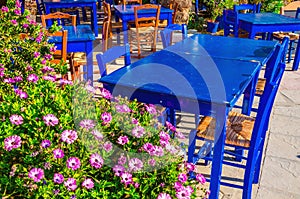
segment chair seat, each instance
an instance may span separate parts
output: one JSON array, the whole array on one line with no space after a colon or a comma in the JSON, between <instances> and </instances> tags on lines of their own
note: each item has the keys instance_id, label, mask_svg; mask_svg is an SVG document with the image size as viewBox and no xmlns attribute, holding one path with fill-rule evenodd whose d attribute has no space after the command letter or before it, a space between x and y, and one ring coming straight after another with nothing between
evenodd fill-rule
<instances>
[{"instance_id":1,"label":"chair seat","mask_svg":"<svg viewBox=\"0 0 300 199\"><path fill-rule=\"evenodd\" d=\"M225 143L231 145L237 146L246 147L248 148L250 145L250 141L254 125L255 119L249 116L234 112L230 112L227 119L227 125L226 138ZM216 125L215 120L214 118L207 116L205 116L205 117L201 119L199 126L198 124L197 132L197 136L201 138L212 140L214 139L215 125Z\"/></svg>"},{"instance_id":2,"label":"chair seat","mask_svg":"<svg viewBox=\"0 0 300 199\"><path fill-rule=\"evenodd\" d=\"M266 81L266 79L264 78L259 78L256 86L256 93L254 94L258 95L262 95L265 87Z\"/></svg>"},{"instance_id":3,"label":"chair seat","mask_svg":"<svg viewBox=\"0 0 300 199\"><path fill-rule=\"evenodd\" d=\"M154 33L152 32L156 29L153 27L140 27L138 31L140 31L138 32L143 34L144 33ZM136 32L137 31L136 28L130 28L131 31Z\"/></svg>"},{"instance_id":4,"label":"chair seat","mask_svg":"<svg viewBox=\"0 0 300 199\"><path fill-rule=\"evenodd\" d=\"M297 34L289 32L274 32L273 35L273 37L277 39L277 40L281 40L285 37L287 36L289 37L291 41L298 40L299 38L299 34Z\"/></svg>"}]
</instances>

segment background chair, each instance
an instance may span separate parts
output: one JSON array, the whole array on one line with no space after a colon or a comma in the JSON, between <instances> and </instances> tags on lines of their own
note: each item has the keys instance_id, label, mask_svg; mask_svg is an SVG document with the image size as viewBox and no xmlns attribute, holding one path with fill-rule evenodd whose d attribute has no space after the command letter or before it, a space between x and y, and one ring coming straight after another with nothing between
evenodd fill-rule
<instances>
[{"instance_id":1,"label":"background chair","mask_svg":"<svg viewBox=\"0 0 300 199\"><path fill-rule=\"evenodd\" d=\"M173 32L177 31L181 31L182 35L182 39L188 38L187 37L187 28L186 24L178 25L180 24L169 24L164 30L160 31L161 38L162 40L163 48L165 48L171 45L172 45L172 36Z\"/></svg>"},{"instance_id":2,"label":"background chair","mask_svg":"<svg viewBox=\"0 0 300 199\"><path fill-rule=\"evenodd\" d=\"M77 24L80 24L80 18L78 9L74 8L70 8L68 9L62 9L63 13L67 13L71 15L76 15ZM38 14L41 16L46 14L46 11L43 0L36 0L36 3ZM63 26L65 23L65 21L62 21ZM57 11L55 10L54 10L55 12Z\"/></svg>"},{"instance_id":3,"label":"background chair","mask_svg":"<svg viewBox=\"0 0 300 199\"><path fill-rule=\"evenodd\" d=\"M239 37L239 31L238 33L239 28L238 21L238 15L236 11L227 9L224 9L223 12L223 20L224 32L224 36L234 35L234 37Z\"/></svg>"},{"instance_id":4,"label":"background chair","mask_svg":"<svg viewBox=\"0 0 300 199\"><path fill-rule=\"evenodd\" d=\"M113 61L118 58L122 56L128 55L130 52L130 48L129 44L124 45L126 46L115 46L102 53L96 55L96 57L100 73L101 77L105 76L107 75L107 71L106 64ZM130 63L130 59L128 64L129 65ZM126 64L125 66L127 66Z\"/></svg>"},{"instance_id":5,"label":"background chair","mask_svg":"<svg viewBox=\"0 0 300 199\"><path fill-rule=\"evenodd\" d=\"M141 58L141 44L146 44L151 45L151 49L154 53L156 50L156 44L158 28L159 19L160 11L161 6L159 5L147 4L143 5L134 7L135 23L135 27L130 28L131 33L130 34L129 40L131 44L131 48L132 46L132 41L135 40L137 44L138 52L138 58ZM144 17L146 16L141 16L141 12L147 11L148 10L155 10L155 14L152 16Z\"/></svg>"},{"instance_id":6,"label":"background chair","mask_svg":"<svg viewBox=\"0 0 300 199\"><path fill-rule=\"evenodd\" d=\"M286 36L288 36L290 39L287 62L290 63L291 59L292 61L292 55L295 48L294 46L296 42L298 46L299 41L298 43L299 38L299 34L298 34L291 32L274 32L272 36L274 37L272 38L281 41ZM296 19L299 19L300 13L300 7L296 9L295 16ZM282 10L283 12L284 14L284 10Z\"/></svg>"},{"instance_id":7,"label":"background chair","mask_svg":"<svg viewBox=\"0 0 300 199\"><path fill-rule=\"evenodd\" d=\"M125 5L127 4L132 5L139 5L137 4L142 5L142 0L122 0L122 4Z\"/></svg>"},{"instance_id":8,"label":"background chair","mask_svg":"<svg viewBox=\"0 0 300 199\"><path fill-rule=\"evenodd\" d=\"M241 4L237 5L234 5L234 11L237 11L238 13L242 12L243 13L259 13L260 11L261 4Z\"/></svg>"},{"instance_id":9,"label":"background chair","mask_svg":"<svg viewBox=\"0 0 300 199\"><path fill-rule=\"evenodd\" d=\"M280 60L274 64L274 74L270 81L266 83L266 87L259 103L259 106L256 118L234 112L230 112L227 119L226 138L225 143L229 146L240 147L248 150L248 155L241 158L246 161L246 165L243 164L225 160L221 163L231 166L245 169L243 181L243 186L221 181L221 185L230 186L234 188L238 188L243 189L243 199L251 199L252 183L258 183L261 160L265 136L269 121L270 114L279 85L286 65ZM196 132L192 131L190 134L190 143L188 151L188 162L196 163L201 158L209 160L213 158L205 156L207 155L202 153L211 148L214 138L215 124L215 119L211 117L205 116L201 121ZM196 145L196 139L205 139L204 147L202 148L195 155ZM281 57L284 52L284 46L280 44L276 58ZM235 156L237 155L227 151L226 152L227 154Z\"/></svg>"}]
</instances>

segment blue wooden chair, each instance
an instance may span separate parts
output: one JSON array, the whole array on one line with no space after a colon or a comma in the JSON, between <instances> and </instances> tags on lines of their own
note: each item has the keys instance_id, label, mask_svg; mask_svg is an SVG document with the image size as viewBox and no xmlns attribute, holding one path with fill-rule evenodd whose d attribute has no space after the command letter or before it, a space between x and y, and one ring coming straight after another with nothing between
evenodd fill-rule
<instances>
[{"instance_id":1,"label":"blue wooden chair","mask_svg":"<svg viewBox=\"0 0 300 199\"><path fill-rule=\"evenodd\" d=\"M260 12L261 4L241 4L237 5L234 5L234 11L237 11L238 13L241 12L254 13L258 13Z\"/></svg>"},{"instance_id":2,"label":"blue wooden chair","mask_svg":"<svg viewBox=\"0 0 300 199\"><path fill-rule=\"evenodd\" d=\"M291 32L274 32L273 35L273 39L275 39L281 41L286 36L288 36L290 39L289 47L288 52L288 56L287 61L289 64L292 59L292 54L295 49L294 45L296 44L294 43L298 43L299 38L299 34L298 34ZM296 9L295 18L298 19L300 18L300 7Z\"/></svg>"},{"instance_id":3,"label":"blue wooden chair","mask_svg":"<svg viewBox=\"0 0 300 199\"><path fill-rule=\"evenodd\" d=\"M239 31L238 33L239 28L238 23L238 15L236 11L227 9L224 9L223 12L223 20L224 32L224 36L234 35L234 37L239 37Z\"/></svg>"},{"instance_id":4,"label":"blue wooden chair","mask_svg":"<svg viewBox=\"0 0 300 199\"><path fill-rule=\"evenodd\" d=\"M164 49L172 44L172 33L175 31L182 31L182 39L188 38L187 37L187 28L186 24L178 25L180 24L170 24L164 29L160 32L163 46Z\"/></svg>"},{"instance_id":5,"label":"blue wooden chair","mask_svg":"<svg viewBox=\"0 0 300 199\"><path fill-rule=\"evenodd\" d=\"M242 186L233 183L223 182L221 179L221 185L230 186L230 187L243 189L243 199L251 199L252 185L254 183L258 183L259 175L265 136L268 126L270 115L276 94L286 65L280 59L284 52L285 48L284 44L277 47L277 56L274 56L275 59L272 74L271 72L270 81L266 82L265 90L260 100L259 106L256 118L241 114L240 113L230 112L227 119L227 125L226 138L225 142L227 146L238 147L248 150L248 155L240 157L246 161L246 165L244 164L227 160L223 160L222 164L245 169L244 177ZM213 146L214 133L215 129L215 119L206 115L201 121L196 131L192 131L190 134L190 142L188 152L188 162L196 163L199 159L212 160L212 156L207 156L207 152L209 152ZM205 140L205 144L196 152L196 140L198 139ZM235 157L241 155L228 151L224 152ZM194 176L192 172L190 176Z\"/></svg>"},{"instance_id":6,"label":"blue wooden chair","mask_svg":"<svg viewBox=\"0 0 300 199\"><path fill-rule=\"evenodd\" d=\"M114 46L108 49L104 52L97 54L96 57L101 77L105 76L107 75L107 71L106 64L113 61L118 58L122 56L124 56L130 54L130 48L129 44L124 45L126 46ZM125 66L130 65L130 59L128 63L125 62Z\"/></svg>"}]
</instances>

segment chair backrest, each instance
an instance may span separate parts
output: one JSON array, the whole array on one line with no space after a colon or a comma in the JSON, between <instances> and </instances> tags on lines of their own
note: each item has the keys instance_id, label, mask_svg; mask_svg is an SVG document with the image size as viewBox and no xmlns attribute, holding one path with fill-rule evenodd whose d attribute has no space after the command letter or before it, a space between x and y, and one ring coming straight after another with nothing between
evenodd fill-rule
<instances>
[{"instance_id":1,"label":"chair backrest","mask_svg":"<svg viewBox=\"0 0 300 199\"><path fill-rule=\"evenodd\" d=\"M103 53L105 51L109 48L109 41L111 37L110 38L109 27L110 25L109 21L105 21L103 22L102 31L102 49Z\"/></svg>"},{"instance_id":2,"label":"chair backrest","mask_svg":"<svg viewBox=\"0 0 300 199\"><path fill-rule=\"evenodd\" d=\"M59 25L63 24L65 23L61 20L66 19L71 20L71 24L72 26L76 26L76 15L71 15L66 13L58 12L54 12L56 13L52 13L45 15L41 15L42 26L45 27L47 27L46 21L49 20L55 20L57 21Z\"/></svg>"},{"instance_id":3,"label":"chair backrest","mask_svg":"<svg viewBox=\"0 0 300 199\"><path fill-rule=\"evenodd\" d=\"M45 9L43 0L36 0L36 4L39 16L40 15L46 14L45 13Z\"/></svg>"},{"instance_id":4,"label":"chair backrest","mask_svg":"<svg viewBox=\"0 0 300 199\"><path fill-rule=\"evenodd\" d=\"M144 4L146 5L142 5L134 7L135 25L137 29L141 27L153 27L157 30L159 22L160 11L161 7L160 5L148 4ZM139 14L141 10L155 10L155 15L147 17L141 17Z\"/></svg>"},{"instance_id":5,"label":"chair backrest","mask_svg":"<svg viewBox=\"0 0 300 199\"><path fill-rule=\"evenodd\" d=\"M130 48L129 44L124 45L126 46L114 46L111 48L107 49L107 51L101 53L96 55L96 57L100 73L101 77L105 76L107 75L106 64L122 56L124 56L124 60L125 59L125 55L129 55L130 53ZM130 64L130 59L129 62L126 66Z\"/></svg>"},{"instance_id":6,"label":"chair backrest","mask_svg":"<svg viewBox=\"0 0 300 199\"><path fill-rule=\"evenodd\" d=\"M52 33L48 33L48 36L59 37L61 37L62 45L61 50L56 50L54 53L54 60L50 61L53 63L59 63L62 59L65 63L66 62L67 56L67 41L68 31L66 30L61 30L63 31L59 31Z\"/></svg>"},{"instance_id":7,"label":"chair backrest","mask_svg":"<svg viewBox=\"0 0 300 199\"><path fill-rule=\"evenodd\" d=\"M179 5L176 1L175 3L175 0L171 0L169 3L169 8L173 10L172 17L172 23L174 24L176 20L176 18L178 11Z\"/></svg>"},{"instance_id":8,"label":"chair backrest","mask_svg":"<svg viewBox=\"0 0 300 199\"><path fill-rule=\"evenodd\" d=\"M274 77L278 69L279 63L285 64L285 58L287 51L289 42L289 38L285 36L281 43L276 47L274 52L269 60L266 65L266 68L264 76L266 78L266 82L267 82L271 81ZM278 56L279 55L281 56Z\"/></svg>"},{"instance_id":9,"label":"chair backrest","mask_svg":"<svg viewBox=\"0 0 300 199\"><path fill-rule=\"evenodd\" d=\"M234 5L234 11L239 12L237 13L242 12L247 12L256 13L257 11L257 9L256 4L240 4L238 5Z\"/></svg>"},{"instance_id":10,"label":"chair backrest","mask_svg":"<svg viewBox=\"0 0 300 199\"><path fill-rule=\"evenodd\" d=\"M142 5L142 0L122 0L122 4L124 5L129 4L131 5L136 4Z\"/></svg>"},{"instance_id":11,"label":"chair backrest","mask_svg":"<svg viewBox=\"0 0 300 199\"><path fill-rule=\"evenodd\" d=\"M175 31L182 31L182 39L188 38L187 37L187 28L186 24L178 25L180 24L169 24L165 29L160 32L163 46L164 49L172 44L172 33Z\"/></svg>"},{"instance_id":12,"label":"chair backrest","mask_svg":"<svg viewBox=\"0 0 300 199\"><path fill-rule=\"evenodd\" d=\"M237 11L226 9L224 9L223 12L223 20L224 32L224 36L229 36L227 35L232 34L236 37L238 37L238 28L239 30L238 21L238 16Z\"/></svg>"},{"instance_id":13,"label":"chair backrest","mask_svg":"<svg viewBox=\"0 0 300 199\"><path fill-rule=\"evenodd\" d=\"M293 13L297 10L298 7L300 7L300 1L294 1L290 3L283 7L281 7L280 12L280 14L284 15L288 15L290 16L289 14L290 12ZM285 13L286 12L288 13Z\"/></svg>"}]
</instances>

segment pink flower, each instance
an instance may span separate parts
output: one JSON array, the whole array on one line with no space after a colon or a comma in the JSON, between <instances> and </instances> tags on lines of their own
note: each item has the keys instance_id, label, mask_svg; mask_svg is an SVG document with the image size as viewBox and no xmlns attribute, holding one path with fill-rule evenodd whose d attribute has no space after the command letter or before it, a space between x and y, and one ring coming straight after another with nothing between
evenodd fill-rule
<instances>
[{"instance_id":1,"label":"pink flower","mask_svg":"<svg viewBox=\"0 0 300 199\"><path fill-rule=\"evenodd\" d=\"M115 165L113 168L113 170L116 176L121 176L121 174L125 172L125 168L123 166L119 165Z\"/></svg>"},{"instance_id":2,"label":"pink flower","mask_svg":"<svg viewBox=\"0 0 300 199\"><path fill-rule=\"evenodd\" d=\"M92 136L93 134L95 138L100 141L103 140L103 136L98 130L94 130L91 132Z\"/></svg>"},{"instance_id":3,"label":"pink flower","mask_svg":"<svg viewBox=\"0 0 300 199\"><path fill-rule=\"evenodd\" d=\"M39 79L37 75L35 74L30 74L29 76L28 74L27 80L30 82L36 83L38 80Z\"/></svg>"},{"instance_id":4,"label":"pink flower","mask_svg":"<svg viewBox=\"0 0 300 199\"><path fill-rule=\"evenodd\" d=\"M153 115L157 113L156 108L153 104L148 104L150 105L145 105L146 109L149 113Z\"/></svg>"},{"instance_id":5,"label":"pink flower","mask_svg":"<svg viewBox=\"0 0 300 199\"><path fill-rule=\"evenodd\" d=\"M94 187L94 183L92 179L90 178L88 178L84 180L82 184L82 187L85 187L87 189L92 189Z\"/></svg>"},{"instance_id":6,"label":"pink flower","mask_svg":"<svg viewBox=\"0 0 300 199\"><path fill-rule=\"evenodd\" d=\"M133 182L132 178L132 174L131 174L127 172L123 173L121 175L121 182L125 184L127 187L128 184L132 184Z\"/></svg>"},{"instance_id":7,"label":"pink flower","mask_svg":"<svg viewBox=\"0 0 300 199\"><path fill-rule=\"evenodd\" d=\"M159 135L160 139L164 141L169 141L170 139L170 135L167 133L163 131L161 131Z\"/></svg>"},{"instance_id":8,"label":"pink flower","mask_svg":"<svg viewBox=\"0 0 300 199\"><path fill-rule=\"evenodd\" d=\"M101 121L102 119L103 123L101 123L105 125L111 122L112 118L111 114L107 112L105 112L101 114Z\"/></svg>"},{"instance_id":9,"label":"pink flower","mask_svg":"<svg viewBox=\"0 0 300 199\"><path fill-rule=\"evenodd\" d=\"M25 28L25 29L29 27L29 25L27 24L23 24L23 28Z\"/></svg>"},{"instance_id":10,"label":"pink flower","mask_svg":"<svg viewBox=\"0 0 300 199\"><path fill-rule=\"evenodd\" d=\"M132 119L132 124L138 124L139 123L137 119L133 118Z\"/></svg>"},{"instance_id":11,"label":"pink flower","mask_svg":"<svg viewBox=\"0 0 300 199\"><path fill-rule=\"evenodd\" d=\"M28 177L34 180L34 182L39 182L43 177L44 179L44 171L40 168L34 168L30 170L28 174Z\"/></svg>"},{"instance_id":12,"label":"pink flower","mask_svg":"<svg viewBox=\"0 0 300 199\"><path fill-rule=\"evenodd\" d=\"M56 77L55 76L51 76L49 75L47 76L43 76L43 79L49 81L55 82L56 81Z\"/></svg>"},{"instance_id":13,"label":"pink flower","mask_svg":"<svg viewBox=\"0 0 300 199\"><path fill-rule=\"evenodd\" d=\"M143 145L143 149L150 154L151 153L154 151L154 146L150 143L146 143Z\"/></svg>"},{"instance_id":14,"label":"pink flower","mask_svg":"<svg viewBox=\"0 0 300 199\"><path fill-rule=\"evenodd\" d=\"M21 10L19 9L15 9L14 12L16 15L21 15Z\"/></svg>"},{"instance_id":15,"label":"pink flower","mask_svg":"<svg viewBox=\"0 0 300 199\"><path fill-rule=\"evenodd\" d=\"M118 160L118 164L123 165L126 163L127 159L123 154L122 154Z\"/></svg>"},{"instance_id":16,"label":"pink flower","mask_svg":"<svg viewBox=\"0 0 300 199\"><path fill-rule=\"evenodd\" d=\"M176 131L176 127L171 124L170 122L166 121L166 125L169 130L170 128L170 130L175 132Z\"/></svg>"},{"instance_id":17,"label":"pink flower","mask_svg":"<svg viewBox=\"0 0 300 199\"><path fill-rule=\"evenodd\" d=\"M11 20L11 22L13 25L17 25L17 21L15 20Z\"/></svg>"},{"instance_id":18,"label":"pink flower","mask_svg":"<svg viewBox=\"0 0 300 199\"><path fill-rule=\"evenodd\" d=\"M47 148L51 146L51 141L49 140L43 140L41 144L41 145L43 148Z\"/></svg>"},{"instance_id":19,"label":"pink flower","mask_svg":"<svg viewBox=\"0 0 300 199\"><path fill-rule=\"evenodd\" d=\"M132 131L132 135L138 138L141 138L145 133L145 132L144 128L140 126L135 126L137 127L134 127Z\"/></svg>"},{"instance_id":20,"label":"pink flower","mask_svg":"<svg viewBox=\"0 0 300 199\"><path fill-rule=\"evenodd\" d=\"M206 183L206 178L201 174L196 174L196 180L202 184Z\"/></svg>"},{"instance_id":21,"label":"pink flower","mask_svg":"<svg viewBox=\"0 0 300 199\"><path fill-rule=\"evenodd\" d=\"M182 173L178 175L178 179L181 183L185 183L187 180L187 175L183 173Z\"/></svg>"},{"instance_id":22,"label":"pink flower","mask_svg":"<svg viewBox=\"0 0 300 199\"><path fill-rule=\"evenodd\" d=\"M154 149L150 154L150 155L155 156L156 156L160 157L164 155L163 148L160 146L154 146L154 148L152 149Z\"/></svg>"},{"instance_id":23,"label":"pink flower","mask_svg":"<svg viewBox=\"0 0 300 199\"><path fill-rule=\"evenodd\" d=\"M101 168L102 167L104 162L102 158L99 154L95 153L91 155L90 158L90 162L91 166L97 169Z\"/></svg>"},{"instance_id":24,"label":"pink flower","mask_svg":"<svg viewBox=\"0 0 300 199\"><path fill-rule=\"evenodd\" d=\"M122 113L130 113L131 111L129 107L125 104L121 105L116 105L116 111Z\"/></svg>"},{"instance_id":25,"label":"pink flower","mask_svg":"<svg viewBox=\"0 0 300 199\"><path fill-rule=\"evenodd\" d=\"M40 52L34 52L34 58L36 58L40 56Z\"/></svg>"},{"instance_id":26,"label":"pink flower","mask_svg":"<svg viewBox=\"0 0 300 199\"><path fill-rule=\"evenodd\" d=\"M68 191L72 191L76 190L77 186L76 184L76 180L73 178L68 178L67 181L64 182L64 186L66 187Z\"/></svg>"},{"instance_id":27,"label":"pink flower","mask_svg":"<svg viewBox=\"0 0 300 199\"><path fill-rule=\"evenodd\" d=\"M149 161L148 159L148 164L153 167L155 166L156 162L156 160L154 159L150 159Z\"/></svg>"},{"instance_id":28,"label":"pink flower","mask_svg":"<svg viewBox=\"0 0 300 199\"><path fill-rule=\"evenodd\" d=\"M61 135L61 139L62 141L67 143L70 144L74 143L78 137L77 132L72 130L64 130Z\"/></svg>"},{"instance_id":29,"label":"pink flower","mask_svg":"<svg viewBox=\"0 0 300 199\"><path fill-rule=\"evenodd\" d=\"M23 119L22 116L20 116L15 114L11 116L10 117L10 121L12 124L19 125L23 123Z\"/></svg>"},{"instance_id":30,"label":"pink flower","mask_svg":"<svg viewBox=\"0 0 300 199\"><path fill-rule=\"evenodd\" d=\"M184 139L185 137L183 133L179 132L176 131L175 134L176 137L180 139Z\"/></svg>"},{"instance_id":31,"label":"pink flower","mask_svg":"<svg viewBox=\"0 0 300 199\"><path fill-rule=\"evenodd\" d=\"M138 171L142 169L143 167L143 163L140 159L136 158L133 158L129 160L129 167L132 172Z\"/></svg>"},{"instance_id":32,"label":"pink flower","mask_svg":"<svg viewBox=\"0 0 300 199\"><path fill-rule=\"evenodd\" d=\"M127 136L120 136L118 139L117 143L121 145L124 145L129 142L129 140Z\"/></svg>"},{"instance_id":33,"label":"pink flower","mask_svg":"<svg viewBox=\"0 0 300 199\"><path fill-rule=\"evenodd\" d=\"M107 141L107 143L106 141L103 145L103 147L106 152L110 152L112 149L112 144L111 143Z\"/></svg>"},{"instance_id":34,"label":"pink flower","mask_svg":"<svg viewBox=\"0 0 300 199\"><path fill-rule=\"evenodd\" d=\"M100 88L101 95L100 93L100 95L105 98L108 99L112 99L112 95L111 94L108 90L104 88Z\"/></svg>"},{"instance_id":35,"label":"pink flower","mask_svg":"<svg viewBox=\"0 0 300 199\"><path fill-rule=\"evenodd\" d=\"M194 171L195 169L195 165L192 163L186 163L186 165L185 165L188 171Z\"/></svg>"},{"instance_id":36,"label":"pink flower","mask_svg":"<svg viewBox=\"0 0 300 199\"><path fill-rule=\"evenodd\" d=\"M60 121L56 118L57 117L52 114L48 114L45 116L43 116L44 123L48 126L54 126L58 124L59 122Z\"/></svg>"},{"instance_id":37,"label":"pink flower","mask_svg":"<svg viewBox=\"0 0 300 199\"><path fill-rule=\"evenodd\" d=\"M76 169L80 168L81 163L80 162L79 158L75 157L70 157L67 161L67 167L73 170L78 170Z\"/></svg>"},{"instance_id":38,"label":"pink flower","mask_svg":"<svg viewBox=\"0 0 300 199\"><path fill-rule=\"evenodd\" d=\"M4 6L1 8L2 12L8 12L9 11L8 7Z\"/></svg>"},{"instance_id":39,"label":"pink flower","mask_svg":"<svg viewBox=\"0 0 300 199\"><path fill-rule=\"evenodd\" d=\"M63 158L64 157L64 153L63 150L59 149L56 149L54 150L53 151L54 158L57 158L55 159L59 158Z\"/></svg>"},{"instance_id":40,"label":"pink flower","mask_svg":"<svg viewBox=\"0 0 300 199\"><path fill-rule=\"evenodd\" d=\"M85 120L80 121L79 126L87 130L92 129L95 127L95 122L94 121L89 119L85 119Z\"/></svg>"},{"instance_id":41,"label":"pink flower","mask_svg":"<svg viewBox=\"0 0 300 199\"><path fill-rule=\"evenodd\" d=\"M19 89L16 89L14 90L17 95L22 99L24 99L28 98L28 94L25 92Z\"/></svg>"},{"instance_id":42,"label":"pink flower","mask_svg":"<svg viewBox=\"0 0 300 199\"><path fill-rule=\"evenodd\" d=\"M7 151L11 151L12 149L21 147L21 137L17 135L14 135L10 136L4 139L4 149Z\"/></svg>"},{"instance_id":43,"label":"pink flower","mask_svg":"<svg viewBox=\"0 0 300 199\"><path fill-rule=\"evenodd\" d=\"M59 173L55 173L53 178L53 182L57 184L59 184L63 183L64 179L63 175Z\"/></svg>"},{"instance_id":44,"label":"pink flower","mask_svg":"<svg viewBox=\"0 0 300 199\"><path fill-rule=\"evenodd\" d=\"M41 69L42 73L53 72L54 72L54 69L48 66L45 66ZM39 57L39 55L40 55L37 51Z\"/></svg>"},{"instance_id":45,"label":"pink flower","mask_svg":"<svg viewBox=\"0 0 300 199\"><path fill-rule=\"evenodd\" d=\"M158 199L172 199L170 195L166 193L160 193L157 198Z\"/></svg>"}]
</instances>

